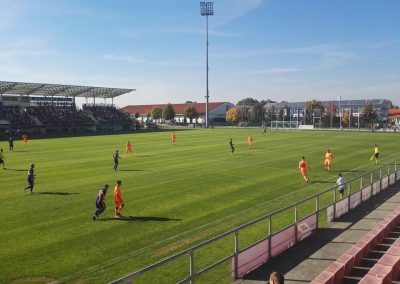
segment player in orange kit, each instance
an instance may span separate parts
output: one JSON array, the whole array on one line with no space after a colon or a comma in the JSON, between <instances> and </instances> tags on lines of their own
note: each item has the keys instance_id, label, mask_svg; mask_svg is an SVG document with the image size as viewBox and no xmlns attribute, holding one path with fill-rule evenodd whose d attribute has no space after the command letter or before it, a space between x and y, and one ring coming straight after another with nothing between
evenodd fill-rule
<instances>
[{"instance_id":1,"label":"player in orange kit","mask_svg":"<svg viewBox=\"0 0 400 284\"><path fill-rule=\"evenodd\" d=\"M307 160L306 162L305 157L302 157L301 161L299 163L299 169L303 177L306 182L307 183L308 183L308 179L307 175L308 165Z\"/></svg>"},{"instance_id":2,"label":"player in orange kit","mask_svg":"<svg viewBox=\"0 0 400 284\"><path fill-rule=\"evenodd\" d=\"M325 157L325 161L324 163L326 171L328 171L329 173L331 164L333 157L333 153L328 149L326 152Z\"/></svg>"},{"instance_id":3,"label":"player in orange kit","mask_svg":"<svg viewBox=\"0 0 400 284\"><path fill-rule=\"evenodd\" d=\"M128 141L125 148L125 157L128 153L132 153L132 150L133 146L130 141Z\"/></svg>"},{"instance_id":4,"label":"player in orange kit","mask_svg":"<svg viewBox=\"0 0 400 284\"><path fill-rule=\"evenodd\" d=\"M171 138L172 143L175 144L176 144L176 136L175 132L173 132Z\"/></svg>"},{"instance_id":5,"label":"player in orange kit","mask_svg":"<svg viewBox=\"0 0 400 284\"><path fill-rule=\"evenodd\" d=\"M27 146L28 138L26 134L23 134L22 137L22 139L24 143L25 147Z\"/></svg>"},{"instance_id":6,"label":"player in orange kit","mask_svg":"<svg viewBox=\"0 0 400 284\"><path fill-rule=\"evenodd\" d=\"M121 216L121 211L124 206L124 202L122 198L121 185L122 181L118 180L114 190L114 194L115 212L115 218L120 218Z\"/></svg>"},{"instance_id":7,"label":"player in orange kit","mask_svg":"<svg viewBox=\"0 0 400 284\"><path fill-rule=\"evenodd\" d=\"M247 139L247 141L249 149L252 149L253 144L254 140L252 136L250 134Z\"/></svg>"}]
</instances>

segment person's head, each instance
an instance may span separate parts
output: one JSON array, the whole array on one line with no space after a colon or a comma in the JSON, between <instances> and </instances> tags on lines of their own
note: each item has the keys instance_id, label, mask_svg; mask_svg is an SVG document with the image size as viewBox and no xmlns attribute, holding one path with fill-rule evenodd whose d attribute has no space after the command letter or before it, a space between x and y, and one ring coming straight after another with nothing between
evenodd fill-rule
<instances>
[{"instance_id":1,"label":"person's head","mask_svg":"<svg viewBox=\"0 0 400 284\"><path fill-rule=\"evenodd\" d=\"M132 142L128 141L128 145L129 144Z\"/></svg>"},{"instance_id":2,"label":"person's head","mask_svg":"<svg viewBox=\"0 0 400 284\"><path fill-rule=\"evenodd\" d=\"M104 186L105 191L108 191L109 187L108 183L107 185L106 183Z\"/></svg>"},{"instance_id":3,"label":"person's head","mask_svg":"<svg viewBox=\"0 0 400 284\"><path fill-rule=\"evenodd\" d=\"M284 276L278 272L274 271L276 272L272 272L270 276L269 283L272 284L284 284Z\"/></svg>"},{"instance_id":4,"label":"person's head","mask_svg":"<svg viewBox=\"0 0 400 284\"><path fill-rule=\"evenodd\" d=\"M374 147L377 147L377 144L375 144Z\"/></svg>"},{"instance_id":5,"label":"person's head","mask_svg":"<svg viewBox=\"0 0 400 284\"><path fill-rule=\"evenodd\" d=\"M303 156L300 158L303 160L305 160L305 157Z\"/></svg>"},{"instance_id":6,"label":"person's head","mask_svg":"<svg viewBox=\"0 0 400 284\"><path fill-rule=\"evenodd\" d=\"M342 174L340 173L337 175L340 177L342 177Z\"/></svg>"},{"instance_id":7,"label":"person's head","mask_svg":"<svg viewBox=\"0 0 400 284\"><path fill-rule=\"evenodd\" d=\"M117 186L118 184L119 186L122 184L121 180L118 180L117 182Z\"/></svg>"},{"instance_id":8,"label":"person's head","mask_svg":"<svg viewBox=\"0 0 400 284\"><path fill-rule=\"evenodd\" d=\"M330 150L328 148L327 152L330 153Z\"/></svg>"},{"instance_id":9,"label":"person's head","mask_svg":"<svg viewBox=\"0 0 400 284\"><path fill-rule=\"evenodd\" d=\"M29 167L34 168L35 166L35 164L31 164L31 166Z\"/></svg>"},{"instance_id":10,"label":"person's head","mask_svg":"<svg viewBox=\"0 0 400 284\"><path fill-rule=\"evenodd\" d=\"M116 153L118 153L118 150L116 150Z\"/></svg>"}]
</instances>

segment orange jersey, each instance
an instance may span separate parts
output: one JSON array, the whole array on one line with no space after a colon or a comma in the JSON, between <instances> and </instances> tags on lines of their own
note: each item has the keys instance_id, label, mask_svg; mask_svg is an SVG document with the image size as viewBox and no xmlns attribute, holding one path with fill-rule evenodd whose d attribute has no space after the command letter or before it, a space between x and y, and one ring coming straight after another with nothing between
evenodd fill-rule
<instances>
[{"instance_id":1,"label":"orange jersey","mask_svg":"<svg viewBox=\"0 0 400 284\"><path fill-rule=\"evenodd\" d=\"M326 153L325 156L325 160L331 161L333 159L333 155L330 151L329 153Z\"/></svg>"},{"instance_id":2,"label":"orange jersey","mask_svg":"<svg viewBox=\"0 0 400 284\"><path fill-rule=\"evenodd\" d=\"M303 171L306 171L308 167L307 161L303 160L302 159L299 163L299 169Z\"/></svg>"},{"instance_id":3,"label":"orange jersey","mask_svg":"<svg viewBox=\"0 0 400 284\"><path fill-rule=\"evenodd\" d=\"M253 144L253 138L254 137L250 136L248 138L248 144L251 145Z\"/></svg>"},{"instance_id":4,"label":"orange jersey","mask_svg":"<svg viewBox=\"0 0 400 284\"><path fill-rule=\"evenodd\" d=\"M172 138L171 138L174 143L176 140L176 135L174 132L172 135Z\"/></svg>"},{"instance_id":5,"label":"orange jersey","mask_svg":"<svg viewBox=\"0 0 400 284\"><path fill-rule=\"evenodd\" d=\"M131 150L132 148L132 144L128 143L127 145L126 143L126 148L127 150Z\"/></svg>"},{"instance_id":6,"label":"orange jersey","mask_svg":"<svg viewBox=\"0 0 400 284\"><path fill-rule=\"evenodd\" d=\"M121 188L120 186L116 185L114 191L114 203L117 204L123 203Z\"/></svg>"},{"instance_id":7,"label":"orange jersey","mask_svg":"<svg viewBox=\"0 0 400 284\"><path fill-rule=\"evenodd\" d=\"M26 142L28 139L27 135L22 135L22 140Z\"/></svg>"}]
</instances>

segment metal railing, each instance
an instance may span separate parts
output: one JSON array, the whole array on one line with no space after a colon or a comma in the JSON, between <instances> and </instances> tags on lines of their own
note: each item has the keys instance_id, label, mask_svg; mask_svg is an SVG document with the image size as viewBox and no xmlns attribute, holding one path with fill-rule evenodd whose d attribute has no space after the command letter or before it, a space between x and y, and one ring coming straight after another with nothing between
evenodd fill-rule
<instances>
[{"instance_id":1,"label":"metal railing","mask_svg":"<svg viewBox=\"0 0 400 284\"><path fill-rule=\"evenodd\" d=\"M295 230L295 241L291 245L297 242L297 224L308 217L316 214L316 228L318 228L322 212L329 207L333 205L333 218L337 217L336 214L336 204L340 201L348 199L349 206L347 210L351 210L350 203L351 195L360 192L361 196L360 203L363 202L362 190L366 187L371 186L371 195L373 195L373 184L379 181L379 191L382 186L382 180L386 177L389 187L389 175L394 174L394 182L400 178L400 169L397 173L397 166L400 160L398 159L350 180L345 183L347 191L343 199L338 199L336 192L338 188L336 185L328 189L281 209L258 218L252 221L221 234L213 238L191 247L180 252L111 282L112 284L123 283L131 284L134 279L145 273L151 271L184 256L188 256L188 275L176 283L195 283L197 278L212 269L233 258L233 267L231 272L234 279L238 279L238 257L240 253L257 244L268 239L268 260L272 255L272 237L294 225ZM198 250L229 236L233 238L233 248L232 252L216 261L200 269L196 269L196 263L195 254ZM245 229L264 221L266 221L265 230L266 236L240 249L239 237L239 233ZM279 218L279 214L290 215L292 210L293 217L292 221L287 225L277 229L273 231L274 220ZM303 205L308 203L316 204L309 214L305 213L301 218L299 211Z\"/></svg>"}]
</instances>

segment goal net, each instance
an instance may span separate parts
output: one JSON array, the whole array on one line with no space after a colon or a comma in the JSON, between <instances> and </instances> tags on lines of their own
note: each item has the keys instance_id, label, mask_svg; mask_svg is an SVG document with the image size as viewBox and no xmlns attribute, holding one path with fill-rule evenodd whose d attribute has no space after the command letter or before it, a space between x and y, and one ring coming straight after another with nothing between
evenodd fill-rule
<instances>
[{"instance_id":1,"label":"goal net","mask_svg":"<svg viewBox=\"0 0 400 284\"><path fill-rule=\"evenodd\" d=\"M295 129L299 128L299 124L301 124L297 121L271 121L271 128L288 129Z\"/></svg>"}]
</instances>

